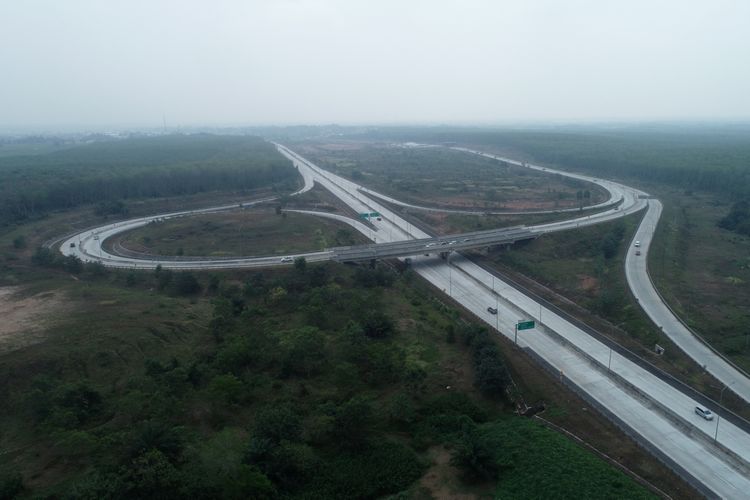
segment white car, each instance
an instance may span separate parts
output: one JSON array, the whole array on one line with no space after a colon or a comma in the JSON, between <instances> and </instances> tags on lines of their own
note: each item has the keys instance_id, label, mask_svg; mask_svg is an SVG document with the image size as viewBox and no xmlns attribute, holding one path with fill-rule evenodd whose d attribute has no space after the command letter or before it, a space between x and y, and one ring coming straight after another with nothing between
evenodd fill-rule
<instances>
[{"instance_id":1,"label":"white car","mask_svg":"<svg viewBox=\"0 0 750 500\"><path fill-rule=\"evenodd\" d=\"M293 262L294 259L290 256L285 256L287 257L282 257L280 261L282 263L288 263Z\"/></svg>"},{"instance_id":2,"label":"white car","mask_svg":"<svg viewBox=\"0 0 750 500\"><path fill-rule=\"evenodd\" d=\"M701 406L696 406L694 410L696 414L700 416L706 420L709 421L713 420L713 413L709 410L708 409Z\"/></svg>"},{"instance_id":3,"label":"white car","mask_svg":"<svg viewBox=\"0 0 750 500\"><path fill-rule=\"evenodd\" d=\"M635 241L635 242L634 246L636 247L640 247L640 241Z\"/></svg>"}]
</instances>

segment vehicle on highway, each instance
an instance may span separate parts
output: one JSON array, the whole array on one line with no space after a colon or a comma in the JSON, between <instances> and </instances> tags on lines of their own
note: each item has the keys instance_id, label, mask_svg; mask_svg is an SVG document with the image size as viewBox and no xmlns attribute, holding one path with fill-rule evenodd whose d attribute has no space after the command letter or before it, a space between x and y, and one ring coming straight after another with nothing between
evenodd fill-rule
<instances>
[{"instance_id":1,"label":"vehicle on highway","mask_svg":"<svg viewBox=\"0 0 750 500\"><path fill-rule=\"evenodd\" d=\"M282 263L288 263L293 262L293 258L290 256L285 256L287 257L282 257L280 261Z\"/></svg>"},{"instance_id":2,"label":"vehicle on highway","mask_svg":"<svg viewBox=\"0 0 750 500\"><path fill-rule=\"evenodd\" d=\"M640 241L635 241L635 242L634 246L636 247L640 247Z\"/></svg>"},{"instance_id":3,"label":"vehicle on highway","mask_svg":"<svg viewBox=\"0 0 750 500\"><path fill-rule=\"evenodd\" d=\"M434 246L438 243L436 243L432 242L434 243L429 243L425 245L425 248L429 248Z\"/></svg>"},{"instance_id":4,"label":"vehicle on highway","mask_svg":"<svg viewBox=\"0 0 750 500\"><path fill-rule=\"evenodd\" d=\"M71 248L74 248L75 247L75 243L71 242L70 245Z\"/></svg>"},{"instance_id":5,"label":"vehicle on highway","mask_svg":"<svg viewBox=\"0 0 750 500\"><path fill-rule=\"evenodd\" d=\"M377 217L377 221L382 221L382 218L381 217Z\"/></svg>"},{"instance_id":6,"label":"vehicle on highway","mask_svg":"<svg viewBox=\"0 0 750 500\"><path fill-rule=\"evenodd\" d=\"M709 410L708 409L701 406L696 406L694 410L696 414L708 421L713 420L713 413Z\"/></svg>"},{"instance_id":7,"label":"vehicle on highway","mask_svg":"<svg viewBox=\"0 0 750 500\"><path fill-rule=\"evenodd\" d=\"M465 238L460 241L462 242L467 242L471 240L469 238Z\"/></svg>"},{"instance_id":8,"label":"vehicle on highway","mask_svg":"<svg viewBox=\"0 0 750 500\"><path fill-rule=\"evenodd\" d=\"M636 250L635 254L636 256L640 256L641 255L641 251L640 250Z\"/></svg>"},{"instance_id":9,"label":"vehicle on highway","mask_svg":"<svg viewBox=\"0 0 750 500\"><path fill-rule=\"evenodd\" d=\"M497 309L490 306L488 308L487 306L487 311L491 314L496 315L498 311L497 310Z\"/></svg>"},{"instance_id":10,"label":"vehicle on highway","mask_svg":"<svg viewBox=\"0 0 750 500\"><path fill-rule=\"evenodd\" d=\"M447 243L450 245L453 245L457 243L457 240L453 240Z\"/></svg>"},{"instance_id":11,"label":"vehicle on highway","mask_svg":"<svg viewBox=\"0 0 750 500\"><path fill-rule=\"evenodd\" d=\"M94 235L93 238L95 240L99 240L99 236L98 235Z\"/></svg>"},{"instance_id":12,"label":"vehicle on highway","mask_svg":"<svg viewBox=\"0 0 750 500\"><path fill-rule=\"evenodd\" d=\"M439 245L441 246L444 246L448 244L448 242L443 241L442 243L441 241Z\"/></svg>"}]
</instances>

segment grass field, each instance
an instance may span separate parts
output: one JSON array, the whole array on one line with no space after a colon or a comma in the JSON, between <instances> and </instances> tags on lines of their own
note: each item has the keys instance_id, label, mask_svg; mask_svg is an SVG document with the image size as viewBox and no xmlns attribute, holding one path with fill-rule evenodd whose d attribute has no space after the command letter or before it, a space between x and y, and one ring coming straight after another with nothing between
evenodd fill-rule
<instances>
[{"instance_id":1,"label":"grass field","mask_svg":"<svg viewBox=\"0 0 750 500\"><path fill-rule=\"evenodd\" d=\"M238 255L251 256L276 255L320 250L331 247L363 243L367 241L360 233L344 223L315 216L296 213L275 214L272 210L258 209L199 215L153 223L126 233L120 240L123 247L135 251L163 255L216 256Z\"/></svg>"},{"instance_id":2,"label":"grass field","mask_svg":"<svg viewBox=\"0 0 750 500\"><path fill-rule=\"evenodd\" d=\"M346 142L342 143L300 143L293 146L302 154L321 166L402 201L419 205L458 208L526 210L539 210L574 207L602 201L605 194L601 189L593 185L555 175L548 175L464 153L441 148L412 148L380 143ZM579 192L589 194L584 200L577 197Z\"/></svg>"}]
</instances>

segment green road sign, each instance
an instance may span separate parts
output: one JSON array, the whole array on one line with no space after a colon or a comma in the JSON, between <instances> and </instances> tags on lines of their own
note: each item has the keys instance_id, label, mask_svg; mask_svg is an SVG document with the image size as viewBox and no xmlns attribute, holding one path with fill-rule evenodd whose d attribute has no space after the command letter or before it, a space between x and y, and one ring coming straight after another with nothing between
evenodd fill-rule
<instances>
[{"instance_id":1,"label":"green road sign","mask_svg":"<svg viewBox=\"0 0 750 500\"><path fill-rule=\"evenodd\" d=\"M535 328L535 321L531 320L529 321L519 321L517 324L517 329L520 330L532 329Z\"/></svg>"},{"instance_id":2,"label":"green road sign","mask_svg":"<svg viewBox=\"0 0 750 500\"><path fill-rule=\"evenodd\" d=\"M370 217L370 213L368 212L364 213L358 213L359 217L366 219Z\"/></svg>"},{"instance_id":3,"label":"green road sign","mask_svg":"<svg viewBox=\"0 0 750 500\"><path fill-rule=\"evenodd\" d=\"M381 215L377 212L372 212L368 215L371 217L377 217Z\"/></svg>"}]
</instances>

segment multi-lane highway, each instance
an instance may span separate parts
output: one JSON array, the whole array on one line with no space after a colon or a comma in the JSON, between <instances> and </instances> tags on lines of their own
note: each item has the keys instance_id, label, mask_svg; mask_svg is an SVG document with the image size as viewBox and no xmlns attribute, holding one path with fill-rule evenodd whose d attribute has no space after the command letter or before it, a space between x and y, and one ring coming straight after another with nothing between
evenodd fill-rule
<instances>
[{"instance_id":1,"label":"multi-lane highway","mask_svg":"<svg viewBox=\"0 0 750 500\"><path fill-rule=\"evenodd\" d=\"M362 224L360 230L380 243L397 242L393 245L423 245L411 262L415 271L509 339L515 340L514 325L520 319L537 319L537 329L520 332L517 344L541 359L565 380L607 412L612 413L627 430L658 450L661 458L709 495L741 499L750 488L750 435L742 427L724 419L708 422L695 415L693 409L698 403L688 395L672 386L639 365L620 355L579 328L460 255L447 251L447 261L435 255L443 252L426 252L428 243L435 242L444 249L453 241L456 249L464 237L456 236L445 245L440 245L446 238L435 240L362 191L361 186L321 169L283 146L278 145L279 150L294 162L307 183L313 181L321 184L357 212L378 211L382 219L371 221L375 230ZM645 198L646 194L623 185L580 175L561 173L604 186L619 204L596 213L569 220L521 229L535 235L598 223L649 208L649 214L655 204ZM142 267L153 267L155 263L102 253L101 243L104 238L149 222L146 218L95 229L71 237L63 243L62 251L98 261L97 251L106 265ZM161 261L165 267L188 268L233 267L279 264L278 256L262 259L236 259L180 261ZM332 251L307 256L309 260L335 258ZM509 160L474 151L464 150L504 161ZM496 315L488 311L488 306L498 310ZM167 216L183 216L189 214L167 214ZM531 168L546 169L530 165L521 165Z\"/></svg>"}]
</instances>

